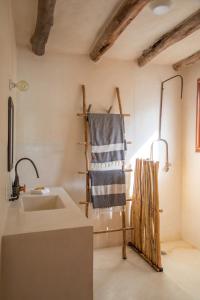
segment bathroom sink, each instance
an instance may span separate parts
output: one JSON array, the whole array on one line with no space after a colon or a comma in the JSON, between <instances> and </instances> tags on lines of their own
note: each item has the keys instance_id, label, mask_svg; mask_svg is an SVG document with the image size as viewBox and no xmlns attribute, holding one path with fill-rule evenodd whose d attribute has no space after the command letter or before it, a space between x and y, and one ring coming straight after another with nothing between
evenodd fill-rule
<instances>
[{"instance_id":1,"label":"bathroom sink","mask_svg":"<svg viewBox=\"0 0 200 300\"><path fill-rule=\"evenodd\" d=\"M25 195L27 196L22 196L21 201L21 206L23 210L23 211L28 212L34 211L49 210L61 209L65 208L65 206L63 202L59 196L57 195Z\"/></svg>"},{"instance_id":2,"label":"bathroom sink","mask_svg":"<svg viewBox=\"0 0 200 300\"><path fill-rule=\"evenodd\" d=\"M70 299L93 300L93 225L84 215L76 204L64 189L60 187L55 187L49 188L49 192L45 194L32 194L30 190L21 194L19 200L9 202L7 215L5 225L2 231L1 256L1 278L0 299L5 300L34 300L38 299L53 300L57 299L62 300ZM79 272L80 269L85 272Z\"/></svg>"}]
</instances>

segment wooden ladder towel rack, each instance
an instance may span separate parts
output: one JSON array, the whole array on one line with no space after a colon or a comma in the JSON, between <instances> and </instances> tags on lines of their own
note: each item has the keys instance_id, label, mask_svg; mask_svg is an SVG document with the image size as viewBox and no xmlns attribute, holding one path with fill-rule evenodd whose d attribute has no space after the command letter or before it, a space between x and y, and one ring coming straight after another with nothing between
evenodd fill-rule
<instances>
[{"instance_id":1,"label":"wooden ladder towel rack","mask_svg":"<svg viewBox=\"0 0 200 300\"><path fill-rule=\"evenodd\" d=\"M86 176L86 201L80 201L79 204L81 204L85 205L85 214L88 219L89 212L90 196L90 190L89 169L88 147L89 146L88 135L88 117L87 119L89 111L90 112L92 105L90 104L87 110L86 103L86 92L85 85L81 85L82 92L83 98L83 111L82 113L78 113L77 116L82 117L83 117L84 121L84 142L80 142L77 144L84 145L85 159L85 164L86 170L84 171L79 171L78 174L85 174ZM126 251L127 240L126 237L126 231L129 230L133 230L134 226L126 227L126 205L122 206L122 227L120 228L105 230L98 231L94 231L93 234L102 234L107 233L118 232L122 231L123 242L122 247L122 258L125 259L127 258ZM120 91L118 87L117 86L116 91L116 92L118 103L120 115L121 115L125 117L130 116L130 114L124 114L122 111L122 106L121 102ZM123 163L123 170L126 172L132 172L132 169L125 169L125 163ZM108 113L110 113L112 109L111 105L107 112ZM129 202L133 200L132 199L128 199L125 201ZM130 145L131 142L126 143Z\"/></svg>"}]
</instances>

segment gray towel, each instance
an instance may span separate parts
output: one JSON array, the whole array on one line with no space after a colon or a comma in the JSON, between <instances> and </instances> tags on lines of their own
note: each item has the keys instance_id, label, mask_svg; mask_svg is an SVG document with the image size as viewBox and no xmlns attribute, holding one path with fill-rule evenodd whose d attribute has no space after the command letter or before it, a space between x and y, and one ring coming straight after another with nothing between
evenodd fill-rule
<instances>
[{"instance_id":1,"label":"gray towel","mask_svg":"<svg viewBox=\"0 0 200 300\"><path fill-rule=\"evenodd\" d=\"M90 180L90 189L91 199L94 208L101 208L125 205L126 201L125 190L125 174L122 168L125 157L124 121L123 117L119 114L93 114L89 113L88 118L91 144L92 148L91 171L89 172Z\"/></svg>"},{"instance_id":2,"label":"gray towel","mask_svg":"<svg viewBox=\"0 0 200 300\"><path fill-rule=\"evenodd\" d=\"M89 113L88 116L89 128L90 136L90 140L92 147L92 163L100 163L116 161L124 161L125 157L124 151L126 147L125 148L124 127L124 121L123 117L119 114L97 114Z\"/></svg>"},{"instance_id":3,"label":"gray towel","mask_svg":"<svg viewBox=\"0 0 200 300\"><path fill-rule=\"evenodd\" d=\"M90 178L91 194L90 192L91 198L91 202L93 203L93 207L96 208L103 208L117 206L121 206L126 204L125 183L125 175L124 171L120 170L113 170L111 171L90 171L89 174Z\"/></svg>"}]
</instances>

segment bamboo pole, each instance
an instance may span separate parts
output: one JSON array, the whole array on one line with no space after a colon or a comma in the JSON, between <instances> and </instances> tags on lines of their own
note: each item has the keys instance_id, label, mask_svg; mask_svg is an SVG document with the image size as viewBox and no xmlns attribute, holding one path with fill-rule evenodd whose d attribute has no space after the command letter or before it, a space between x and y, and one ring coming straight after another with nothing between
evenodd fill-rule
<instances>
[{"instance_id":1,"label":"bamboo pole","mask_svg":"<svg viewBox=\"0 0 200 300\"><path fill-rule=\"evenodd\" d=\"M84 175L89 173L90 172L82 171L78 171L79 176L80 175ZM133 170L131 169L125 169L124 172L133 172Z\"/></svg>"},{"instance_id":2,"label":"bamboo pole","mask_svg":"<svg viewBox=\"0 0 200 300\"><path fill-rule=\"evenodd\" d=\"M134 235L134 244L138 246L139 244L138 239L139 241L139 233L138 231L139 227L138 225L140 217L139 214L139 208L138 203L139 205L139 198L138 200L139 194L139 184L138 177L136 176L139 171L139 160L136 160L135 177L135 200L134 207L135 209L134 214L135 218L134 221L133 219L135 228Z\"/></svg>"},{"instance_id":3,"label":"bamboo pole","mask_svg":"<svg viewBox=\"0 0 200 300\"><path fill-rule=\"evenodd\" d=\"M127 245L126 236L126 230L122 230L123 243L122 246L122 258L125 259L127 258L126 251L126 243ZM120 91L118 87L116 87L116 91L118 103L120 115L123 116L121 100L120 93ZM122 229L126 227L126 213L125 206L123 206L122 209ZM125 172L125 167L124 162L123 165L123 169ZM128 170L126 170L126 172L129 171L130 171L131 173L132 169Z\"/></svg>"},{"instance_id":4,"label":"bamboo pole","mask_svg":"<svg viewBox=\"0 0 200 300\"><path fill-rule=\"evenodd\" d=\"M145 212L144 208L145 202L144 200L146 195L145 194L145 177L144 162L141 161L141 173L142 171L141 178L142 176L141 185L141 197L140 201L141 205L141 227L140 231L141 241L141 248L140 246L141 251L144 251L145 247L145 236L146 238L145 231Z\"/></svg>"},{"instance_id":5,"label":"bamboo pole","mask_svg":"<svg viewBox=\"0 0 200 300\"><path fill-rule=\"evenodd\" d=\"M85 142L78 142L77 144L81 145L85 145ZM126 141L126 144L132 144L132 141ZM91 145L89 142L87 145Z\"/></svg>"},{"instance_id":6,"label":"bamboo pole","mask_svg":"<svg viewBox=\"0 0 200 300\"><path fill-rule=\"evenodd\" d=\"M141 180L143 175L142 170L142 162L140 159L139 164L139 191L138 208L139 212L138 227L138 245L140 250L142 250L143 238L143 205L142 198L143 188L141 182L142 184L142 180Z\"/></svg>"},{"instance_id":7,"label":"bamboo pole","mask_svg":"<svg viewBox=\"0 0 200 300\"><path fill-rule=\"evenodd\" d=\"M123 115L122 108L121 99L119 87L116 87L116 90L118 102L120 115Z\"/></svg>"},{"instance_id":8,"label":"bamboo pole","mask_svg":"<svg viewBox=\"0 0 200 300\"><path fill-rule=\"evenodd\" d=\"M145 231L145 249L144 253L145 253L148 259L149 259L149 251L150 253L149 244L149 188L148 179L149 181L148 174L148 162L145 161L144 164L145 164L144 167L145 177L144 175L145 185L145 194L144 209L144 213Z\"/></svg>"},{"instance_id":9,"label":"bamboo pole","mask_svg":"<svg viewBox=\"0 0 200 300\"><path fill-rule=\"evenodd\" d=\"M87 204L87 201L79 201L79 204L83 205ZM126 199L126 202L132 202L134 200L130 199Z\"/></svg>"},{"instance_id":10,"label":"bamboo pole","mask_svg":"<svg viewBox=\"0 0 200 300\"><path fill-rule=\"evenodd\" d=\"M157 238L156 233L156 217L157 219L156 212L156 203L157 199L156 199L157 197L155 193L155 184L156 176L155 171L155 167L154 164L152 168L153 170L152 169L153 177L153 218L154 232L153 249L153 256L152 260L155 265L157 261L157 255L156 238Z\"/></svg>"},{"instance_id":11,"label":"bamboo pole","mask_svg":"<svg viewBox=\"0 0 200 300\"><path fill-rule=\"evenodd\" d=\"M149 160L147 163L147 172L148 176L147 178L148 194L148 207L147 205L148 212L148 216L147 220L148 226L148 256L151 261L152 255L152 246L151 248L152 242L152 229L151 225L152 221L152 214L151 216L152 208L152 202L151 204L152 198L152 186L151 169L151 163ZM149 185L148 183L149 181L150 183Z\"/></svg>"},{"instance_id":12,"label":"bamboo pole","mask_svg":"<svg viewBox=\"0 0 200 300\"><path fill-rule=\"evenodd\" d=\"M116 229L105 230L99 231L94 231L93 234L100 234L109 233L116 232L125 231L132 230L135 228L131 226L132 227L124 227Z\"/></svg>"},{"instance_id":13,"label":"bamboo pole","mask_svg":"<svg viewBox=\"0 0 200 300\"><path fill-rule=\"evenodd\" d=\"M88 116L87 112L85 113L77 113L77 116L80 117L87 117ZM121 115L125 116L123 117L130 117L131 115L126 113Z\"/></svg>"},{"instance_id":14,"label":"bamboo pole","mask_svg":"<svg viewBox=\"0 0 200 300\"><path fill-rule=\"evenodd\" d=\"M157 256L156 258L157 262L157 266L160 267L161 267L161 258L160 241L160 223L159 208L158 191L158 173L159 163L156 163L154 167L155 173L154 172L155 176L154 184L155 192L155 200L156 198L155 209L156 216L155 221L155 226L156 244L156 252Z\"/></svg>"},{"instance_id":15,"label":"bamboo pole","mask_svg":"<svg viewBox=\"0 0 200 300\"><path fill-rule=\"evenodd\" d=\"M86 111L87 113L86 104L86 99L85 86L83 85L80 87L82 88L83 100L83 114L85 115L84 120L84 131L85 149L85 153L86 171L86 201L87 203L85 207L85 214L88 219L89 205L89 172L88 174L89 168L88 151L88 135L87 120L87 116Z\"/></svg>"},{"instance_id":16,"label":"bamboo pole","mask_svg":"<svg viewBox=\"0 0 200 300\"><path fill-rule=\"evenodd\" d=\"M140 234L139 230L140 226L139 227L140 219L140 182L138 177L140 176L140 162L137 158L136 162L135 175L134 179L135 181L135 200L133 204L134 210L134 216L133 223L135 228L134 235L134 244L138 246L136 247L140 247Z\"/></svg>"},{"instance_id":17,"label":"bamboo pole","mask_svg":"<svg viewBox=\"0 0 200 300\"><path fill-rule=\"evenodd\" d=\"M153 261L154 252L154 225L153 227L154 221L154 217L153 212L154 214L153 207L154 198L153 195L153 187L152 183L154 179L153 176L153 162L151 161L149 162L150 178L151 182L150 189L150 221L150 246L151 250L150 255L150 260Z\"/></svg>"},{"instance_id":18,"label":"bamboo pole","mask_svg":"<svg viewBox=\"0 0 200 300\"><path fill-rule=\"evenodd\" d=\"M126 251L126 229L125 231L126 225L126 215L125 206L123 206L122 209L122 227L123 239L122 254L123 259L126 259L127 258Z\"/></svg>"}]
</instances>

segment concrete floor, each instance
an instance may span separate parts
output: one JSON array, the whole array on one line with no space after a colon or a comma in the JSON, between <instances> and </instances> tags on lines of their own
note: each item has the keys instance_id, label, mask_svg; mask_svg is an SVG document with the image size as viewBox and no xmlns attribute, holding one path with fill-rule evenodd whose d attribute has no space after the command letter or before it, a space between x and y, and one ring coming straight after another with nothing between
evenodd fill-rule
<instances>
[{"instance_id":1,"label":"concrete floor","mask_svg":"<svg viewBox=\"0 0 200 300\"><path fill-rule=\"evenodd\" d=\"M163 273L157 273L135 253L130 249L128 249L128 260L121 260L121 247L99 249L95 250L94 257L94 300L178 300L200 300L200 251L190 246L185 242L179 241L180 242L167 243L162 245L162 249L166 251L167 255L162 256L164 271Z\"/></svg>"}]
</instances>

